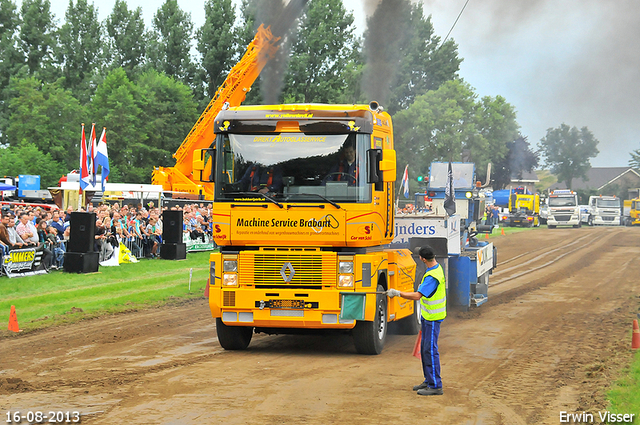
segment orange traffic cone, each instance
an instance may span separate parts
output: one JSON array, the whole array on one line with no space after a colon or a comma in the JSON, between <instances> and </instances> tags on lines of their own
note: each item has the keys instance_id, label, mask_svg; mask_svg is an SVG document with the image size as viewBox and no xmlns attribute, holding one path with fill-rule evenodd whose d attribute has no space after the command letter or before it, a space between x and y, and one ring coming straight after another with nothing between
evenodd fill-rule
<instances>
[{"instance_id":1,"label":"orange traffic cone","mask_svg":"<svg viewBox=\"0 0 640 425\"><path fill-rule=\"evenodd\" d=\"M415 343L413 351L413 356L419 358L417 359L421 359L421 330L420 330Z\"/></svg>"},{"instance_id":2,"label":"orange traffic cone","mask_svg":"<svg viewBox=\"0 0 640 425\"><path fill-rule=\"evenodd\" d=\"M17 320L17 316L16 312L15 307L15 306L11 305L10 316L8 328L10 331L17 332L21 332Z\"/></svg>"},{"instance_id":3,"label":"orange traffic cone","mask_svg":"<svg viewBox=\"0 0 640 425\"><path fill-rule=\"evenodd\" d=\"M485 239L489 239L489 234L487 233L485 233Z\"/></svg>"},{"instance_id":4,"label":"orange traffic cone","mask_svg":"<svg viewBox=\"0 0 640 425\"><path fill-rule=\"evenodd\" d=\"M505 235L504 229L502 227L501 231L501 235Z\"/></svg>"},{"instance_id":5,"label":"orange traffic cone","mask_svg":"<svg viewBox=\"0 0 640 425\"><path fill-rule=\"evenodd\" d=\"M640 348L640 330L637 319L634 319L633 322L632 346L632 349L636 349Z\"/></svg>"}]
</instances>

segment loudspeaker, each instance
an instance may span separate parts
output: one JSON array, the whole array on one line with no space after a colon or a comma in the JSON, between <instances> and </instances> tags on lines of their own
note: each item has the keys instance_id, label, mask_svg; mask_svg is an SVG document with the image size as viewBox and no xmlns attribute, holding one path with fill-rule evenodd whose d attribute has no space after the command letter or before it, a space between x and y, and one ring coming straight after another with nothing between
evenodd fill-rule
<instances>
[{"instance_id":1,"label":"loudspeaker","mask_svg":"<svg viewBox=\"0 0 640 425\"><path fill-rule=\"evenodd\" d=\"M162 223L163 227L162 236L163 242L173 244L182 243L183 227L183 212L178 210L165 210L162 214Z\"/></svg>"},{"instance_id":2,"label":"loudspeaker","mask_svg":"<svg viewBox=\"0 0 640 425\"><path fill-rule=\"evenodd\" d=\"M94 252L95 233L96 213L80 212L72 212L70 216L70 233L67 248L68 252L81 253Z\"/></svg>"},{"instance_id":3,"label":"loudspeaker","mask_svg":"<svg viewBox=\"0 0 640 425\"><path fill-rule=\"evenodd\" d=\"M186 243L162 243L160 251L160 256L162 259L173 260L179 260L186 259Z\"/></svg>"},{"instance_id":4,"label":"loudspeaker","mask_svg":"<svg viewBox=\"0 0 640 425\"><path fill-rule=\"evenodd\" d=\"M77 252L66 252L64 255L64 264L63 268L65 272L72 273L90 273L97 272L99 268L99 252L93 252L79 253Z\"/></svg>"}]
</instances>

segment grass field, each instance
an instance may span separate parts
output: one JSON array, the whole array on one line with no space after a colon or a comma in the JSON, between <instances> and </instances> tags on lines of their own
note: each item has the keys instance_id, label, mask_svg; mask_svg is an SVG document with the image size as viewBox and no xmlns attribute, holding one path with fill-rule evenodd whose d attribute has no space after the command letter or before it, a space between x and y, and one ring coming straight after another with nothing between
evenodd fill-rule
<instances>
[{"instance_id":1,"label":"grass field","mask_svg":"<svg viewBox=\"0 0 640 425\"><path fill-rule=\"evenodd\" d=\"M6 277L0 278L0 323L8 324L10 311L13 304L16 308L18 322L22 330L31 330L107 313L113 313L166 302L179 298L184 299L202 297L209 271L208 259L209 252L188 253L186 260L176 261L142 259L139 263L126 263L116 267L100 267L99 272L91 274L72 274L59 271L53 271L47 275L30 276L10 279ZM189 290L190 269L193 269L190 292Z\"/></svg>"},{"instance_id":2,"label":"grass field","mask_svg":"<svg viewBox=\"0 0 640 425\"><path fill-rule=\"evenodd\" d=\"M633 361L628 368L628 373L623 373L621 378L617 381L613 383L608 395L610 403L610 412L618 414L635 413L636 415L634 423L640 423L640 350L636 350Z\"/></svg>"}]
</instances>

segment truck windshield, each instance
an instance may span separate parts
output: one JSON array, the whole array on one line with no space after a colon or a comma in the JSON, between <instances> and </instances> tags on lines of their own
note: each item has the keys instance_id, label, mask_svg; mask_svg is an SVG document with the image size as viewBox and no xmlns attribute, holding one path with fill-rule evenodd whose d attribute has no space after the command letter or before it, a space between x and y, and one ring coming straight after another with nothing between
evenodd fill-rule
<instances>
[{"instance_id":1,"label":"truck windshield","mask_svg":"<svg viewBox=\"0 0 640 425\"><path fill-rule=\"evenodd\" d=\"M596 203L598 208L620 208L620 203L619 199L612 200L598 199Z\"/></svg>"},{"instance_id":2,"label":"truck windshield","mask_svg":"<svg viewBox=\"0 0 640 425\"><path fill-rule=\"evenodd\" d=\"M566 207L577 206L576 198L574 197L569 196L565 197L550 197L548 203L549 207Z\"/></svg>"},{"instance_id":3,"label":"truck windshield","mask_svg":"<svg viewBox=\"0 0 640 425\"><path fill-rule=\"evenodd\" d=\"M367 173L365 149L370 147L370 136L363 134L316 134L294 133L267 133L265 134L222 134L217 136L217 158L215 194L215 201L229 201L246 200L250 192L260 192L280 202L292 202L323 203L328 201L341 202L371 202L371 185L367 184ZM254 196L255 200L265 200L260 196Z\"/></svg>"}]
</instances>

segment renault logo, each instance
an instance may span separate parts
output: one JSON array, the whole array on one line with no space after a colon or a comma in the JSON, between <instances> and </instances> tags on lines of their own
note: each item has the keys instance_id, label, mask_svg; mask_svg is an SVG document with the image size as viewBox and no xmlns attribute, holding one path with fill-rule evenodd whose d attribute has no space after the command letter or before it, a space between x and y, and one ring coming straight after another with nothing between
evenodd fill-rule
<instances>
[{"instance_id":1,"label":"renault logo","mask_svg":"<svg viewBox=\"0 0 640 425\"><path fill-rule=\"evenodd\" d=\"M295 274L295 270L290 262L286 262L282 267L280 271L280 273L283 279L286 283L289 283L293 278ZM287 277L287 270L289 271L289 275Z\"/></svg>"}]
</instances>

